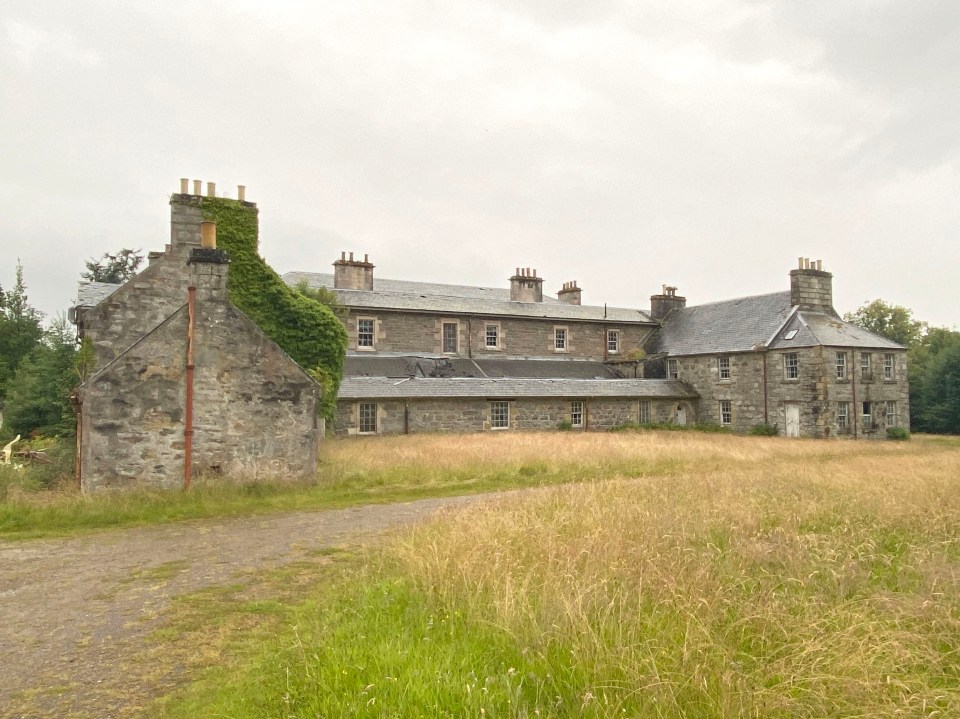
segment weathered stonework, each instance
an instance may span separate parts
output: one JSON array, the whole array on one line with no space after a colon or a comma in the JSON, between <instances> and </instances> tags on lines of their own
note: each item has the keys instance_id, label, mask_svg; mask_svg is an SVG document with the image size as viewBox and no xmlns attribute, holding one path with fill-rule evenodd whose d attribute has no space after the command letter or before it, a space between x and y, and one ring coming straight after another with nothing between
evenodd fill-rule
<instances>
[{"instance_id":1,"label":"weathered stonework","mask_svg":"<svg viewBox=\"0 0 960 719\"><path fill-rule=\"evenodd\" d=\"M720 400L730 400L732 408L732 429L745 433L757 424L775 424L782 435L786 430L786 404L797 403L799 411L800 436L882 438L888 426L909 428L909 401L906 354L904 350L874 350L816 346L792 350L798 357L798 379L787 379L784 356L791 353L781 351L677 357L678 375L698 392L700 422L721 424ZM883 412L875 411L870 426L864 426L862 411L864 402L883 403ZM848 427L839 427L837 402L849 402ZM868 377L861 377L859 362L861 353L870 355L873 369ZM722 357L729 358L730 380L720 380L718 360ZM894 357L893 379L883 379L884 356ZM837 352L845 355L846 378L837 380ZM887 424L886 401L896 402L894 423Z\"/></svg>"},{"instance_id":2,"label":"weathered stonework","mask_svg":"<svg viewBox=\"0 0 960 719\"><path fill-rule=\"evenodd\" d=\"M555 430L561 422L571 421L571 405L573 401L582 401L584 414L583 426L574 430L586 430L605 431L617 426L639 422L640 399L580 399L530 398L510 400L510 428L492 429L491 400L453 398L449 399L412 399L404 401L362 400L377 405L377 434L386 434L528 430ZM341 399L338 404L334 431L341 436L359 434L359 401ZM675 416L676 400L653 399L649 400L650 422L672 422Z\"/></svg>"},{"instance_id":3,"label":"weathered stonework","mask_svg":"<svg viewBox=\"0 0 960 719\"><path fill-rule=\"evenodd\" d=\"M436 313L371 310L365 308L348 310L341 314L349 336L349 349L364 352L422 353L443 354L442 327L443 322L458 323L458 353L445 353L459 357L501 356L506 357L531 357L560 356L575 359L603 359L623 356L641 347L652 330L650 326L565 320L529 319ZM357 319L375 319L375 340L373 349L357 346ZM486 347L486 327L489 323L497 325L499 333L498 348ZM612 355L607 349L607 330L617 330L620 334L620 350ZM558 325L567 328L567 347L563 352L555 349L555 329Z\"/></svg>"}]
</instances>

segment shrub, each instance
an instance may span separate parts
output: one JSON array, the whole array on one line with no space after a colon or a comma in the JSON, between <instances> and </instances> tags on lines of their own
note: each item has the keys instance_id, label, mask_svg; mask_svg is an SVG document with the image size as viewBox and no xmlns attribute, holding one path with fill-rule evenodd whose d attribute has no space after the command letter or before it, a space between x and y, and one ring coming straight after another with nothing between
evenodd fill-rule
<instances>
[{"instance_id":1,"label":"shrub","mask_svg":"<svg viewBox=\"0 0 960 719\"><path fill-rule=\"evenodd\" d=\"M889 427L886 431L887 440L905 441L910 439L910 433L906 428L900 427Z\"/></svg>"},{"instance_id":2,"label":"shrub","mask_svg":"<svg viewBox=\"0 0 960 719\"><path fill-rule=\"evenodd\" d=\"M778 436L779 432L776 424L759 423L751 427L749 434L755 436Z\"/></svg>"},{"instance_id":3,"label":"shrub","mask_svg":"<svg viewBox=\"0 0 960 719\"><path fill-rule=\"evenodd\" d=\"M556 428L561 431L570 431L573 427L572 423L568 420L562 420L557 423Z\"/></svg>"}]
</instances>

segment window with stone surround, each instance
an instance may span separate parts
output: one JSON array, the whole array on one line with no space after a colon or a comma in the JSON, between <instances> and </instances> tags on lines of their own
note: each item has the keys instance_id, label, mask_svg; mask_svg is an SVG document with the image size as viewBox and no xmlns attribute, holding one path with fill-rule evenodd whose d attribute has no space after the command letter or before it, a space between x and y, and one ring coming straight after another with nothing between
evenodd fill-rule
<instances>
[{"instance_id":1,"label":"window with stone surround","mask_svg":"<svg viewBox=\"0 0 960 719\"><path fill-rule=\"evenodd\" d=\"M375 434L377 431L377 403L359 403L358 430L360 434Z\"/></svg>"},{"instance_id":2,"label":"window with stone surround","mask_svg":"<svg viewBox=\"0 0 960 719\"><path fill-rule=\"evenodd\" d=\"M842 401L837 403L837 414L836 416L838 429L843 430L849 428L849 402Z\"/></svg>"},{"instance_id":3,"label":"window with stone surround","mask_svg":"<svg viewBox=\"0 0 960 719\"><path fill-rule=\"evenodd\" d=\"M836 352L836 380L845 380L847 376L847 364L846 362L847 356L845 352Z\"/></svg>"},{"instance_id":4,"label":"window with stone surround","mask_svg":"<svg viewBox=\"0 0 960 719\"><path fill-rule=\"evenodd\" d=\"M584 406L583 401L571 401L570 419L571 425L578 428L583 427L584 417Z\"/></svg>"},{"instance_id":5,"label":"window with stone surround","mask_svg":"<svg viewBox=\"0 0 960 719\"><path fill-rule=\"evenodd\" d=\"M720 424L724 426L728 426L732 424L732 400L719 400L720 418Z\"/></svg>"},{"instance_id":6,"label":"window with stone surround","mask_svg":"<svg viewBox=\"0 0 960 719\"><path fill-rule=\"evenodd\" d=\"M885 380L891 380L895 379L895 354L884 354L884 367L883 371Z\"/></svg>"},{"instance_id":7,"label":"window with stone surround","mask_svg":"<svg viewBox=\"0 0 960 719\"><path fill-rule=\"evenodd\" d=\"M719 380L730 380L731 376L730 363L730 358L727 356L722 356L717 358Z\"/></svg>"},{"instance_id":8,"label":"window with stone surround","mask_svg":"<svg viewBox=\"0 0 960 719\"><path fill-rule=\"evenodd\" d=\"M488 323L485 327L485 347L488 349L500 349L500 325L496 323Z\"/></svg>"},{"instance_id":9,"label":"window with stone surround","mask_svg":"<svg viewBox=\"0 0 960 719\"><path fill-rule=\"evenodd\" d=\"M457 322L442 322L442 351L446 354L454 354L458 352L458 342L459 326Z\"/></svg>"},{"instance_id":10,"label":"window with stone surround","mask_svg":"<svg viewBox=\"0 0 960 719\"><path fill-rule=\"evenodd\" d=\"M357 320L357 349L362 350L371 350L375 349L375 335L376 319L368 317L359 317Z\"/></svg>"},{"instance_id":11,"label":"window with stone surround","mask_svg":"<svg viewBox=\"0 0 960 719\"><path fill-rule=\"evenodd\" d=\"M860 373L861 379L867 380L872 379L871 372L871 354L864 352L860 354Z\"/></svg>"},{"instance_id":12,"label":"window with stone surround","mask_svg":"<svg viewBox=\"0 0 960 719\"><path fill-rule=\"evenodd\" d=\"M607 330L607 352L614 355L620 351L620 330Z\"/></svg>"},{"instance_id":13,"label":"window with stone surround","mask_svg":"<svg viewBox=\"0 0 960 719\"><path fill-rule=\"evenodd\" d=\"M872 414L872 402L862 402L862 426L864 430L871 429L873 425Z\"/></svg>"},{"instance_id":14,"label":"window with stone surround","mask_svg":"<svg viewBox=\"0 0 960 719\"><path fill-rule=\"evenodd\" d=\"M896 402L888 400L886 403L886 427L892 427L896 426Z\"/></svg>"},{"instance_id":15,"label":"window with stone surround","mask_svg":"<svg viewBox=\"0 0 960 719\"><path fill-rule=\"evenodd\" d=\"M554 350L558 352L568 351L568 331L566 327L554 327Z\"/></svg>"},{"instance_id":16,"label":"window with stone surround","mask_svg":"<svg viewBox=\"0 0 960 719\"><path fill-rule=\"evenodd\" d=\"M678 379L679 375L678 368L678 360L672 359L667 361L667 374L669 379Z\"/></svg>"},{"instance_id":17,"label":"window with stone surround","mask_svg":"<svg viewBox=\"0 0 960 719\"><path fill-rule=\"evenodd\" d=\"M651 400L640 400L639 405L639 411L638 415L639 423L643 424L650 423L652 417L651 404Z\"/></svg>"},{"instance_id":18,"label":"window with stone surround","mask_svg":"<svg viewBox=\"0 0 960 719\"><path fill-rule=\"evenodd\" d=\"M784 378L787 380L795 380L799 379L799 353L786 353L783 355L784 371Z\"/></svg>"},{"instance_id":19,"label":"window with stone surround","mask_svg":"<svg viewBox=\"0 0 960 719\"><path fill-rule=\"evenodd\" d=\"M510 406L508 401L491 401L491 425L492 429L509 429L510 425Z\"/></svg>"}]
</instances>

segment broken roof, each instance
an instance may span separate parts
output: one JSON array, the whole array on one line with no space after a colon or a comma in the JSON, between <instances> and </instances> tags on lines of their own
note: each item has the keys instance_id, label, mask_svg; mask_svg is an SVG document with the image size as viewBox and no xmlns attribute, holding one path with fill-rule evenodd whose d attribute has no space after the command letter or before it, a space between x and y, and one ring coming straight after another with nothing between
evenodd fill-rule
<instances>
[{"instance_id":1,"label":"broken roof","mask_svg":"<svg viewBox=\"0 0 960 719\"><path fill-rule=\"evenodd\" d=\"M685 399L697 396L687 384L677 380L641 379L555 379L533 378L434 378L413 377L404 379L380 377L351 377L343 379L339 394L340 400L426 398L448 399L463 398L502 399L551 397L562 398L642 398Z\"/></svg>"},{"instance_id":2,"label":"broken roof","mask_svg":"<svg viewBox=\"0 0 960 719\"><path fill-rule=\"evenodd\" d=\"M622 376L619 372L600 361L583 360L478 358L474 359L453 357L398 355L387 356L349 353L345 359L344 377L387 377L400 378L416 376L425 377L534 378L585 379L614 379Z\"/></svg>"}]
</instances>

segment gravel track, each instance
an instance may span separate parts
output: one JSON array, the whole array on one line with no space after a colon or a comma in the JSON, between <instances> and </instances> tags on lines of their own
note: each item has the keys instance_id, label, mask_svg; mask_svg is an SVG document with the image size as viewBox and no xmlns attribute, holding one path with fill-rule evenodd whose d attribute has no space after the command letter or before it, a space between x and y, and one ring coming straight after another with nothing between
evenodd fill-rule
<instances>
[{"instance_id":1,"label":"gravel track","mask_svg":"<svg viewBox=\"0 0 960 719\"><path fill-rule=\"evenodd\" d=\"M146 634L161 625L163 613L173 597L208 587L233 583L237 578L304 558L311 550L369 540L381 531L420 519L440 509L474 501L478 497L460 497L312 512L302 512L246 518L210 520L102 532L74 538L0 543L0 717L93 717L102 718L139 716L156 696L171 688L172 678L161 676L145 682L142 672L129 672L129 662L143 651Z\"/></svg>"}]
</instances>

